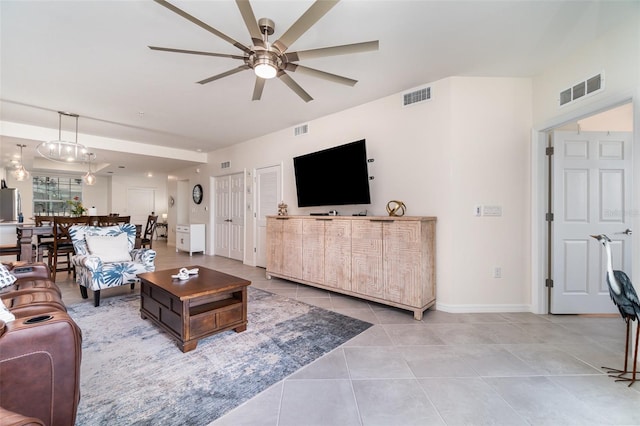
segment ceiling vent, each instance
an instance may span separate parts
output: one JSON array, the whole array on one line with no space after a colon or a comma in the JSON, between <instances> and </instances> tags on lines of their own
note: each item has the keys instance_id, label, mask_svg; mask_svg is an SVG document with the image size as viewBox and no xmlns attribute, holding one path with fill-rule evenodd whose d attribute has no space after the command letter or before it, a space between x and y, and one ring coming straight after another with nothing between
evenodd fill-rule
<instances>
[{"instance_id":1,"label":"ceiling vent","mask_svg":"<svg viewBox=\"0 0 640 426\"><path fill-rule=\"evenodd\" d=\"M603 73L600 73L583 81L579 82L568 88L560 92L560 107L582 98L596 93L600 91L604 88L604 84Z\"/></svg>"},{"instance_id":2,"label":"ceiling vent","mask_svg":"<svg viewBox=\"0 0 640 426\"><path fill-rule=\"evenodd\" d=\"M294 136L300 136L308 133L309 129L308 128L308 124L304 124L294 128Z\"/></svg>"},{"instance_id":3,"label":"ceiling vent","mask_svg":"<svg viewBox=\"0 0 640 426\"><path fill-rule=\"evenodd\" d=\"M403 107L404 107L418 103L424 102L431 99L431 87L426 87L410 92L402 94L403 100Z\"/></svg>"}]
</instances>

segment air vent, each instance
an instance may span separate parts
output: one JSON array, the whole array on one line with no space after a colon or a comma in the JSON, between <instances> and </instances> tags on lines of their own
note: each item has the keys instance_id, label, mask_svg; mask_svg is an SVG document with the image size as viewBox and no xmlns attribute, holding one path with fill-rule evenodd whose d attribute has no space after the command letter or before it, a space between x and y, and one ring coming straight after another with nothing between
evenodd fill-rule
<instances>
[{"instance_id":1,"label":"air vent","mask_svg":"<svg viewBox=\"0 0 640 426\"><path fill-rule=\"evenodd\" d=\"M223 169L231 167L230 166L230 162L228 161L224 162L221 163L221 168Z\"/></svg>"},{"instance_id":2,"label":"air vent","mask_svg":"<svg viewBox=\"0 0 640 426\"><path fill-rule=\"evenodd\" d=\"M309 129L307 128L309 127L308 124L304 124L294 128L294 136L300 136L308 133Z\"/></svg>"},{"instance_id":3,"label":"air vent","mask_svg":"<svg viewBox=\"0 0 640 426\"><path fill-rule=\"evenodd\" d=\"M407 93L403 94L403 106L407 106L426 101L431 99L431 87L426 87Z\"/></svg>"},{"instance_id":4,"label":"air vent","mask_svg":"<svg viewBox=\"0 0 640 426\"><path fill-rule=\"evenodd\" d=\"M603 73L602 73L577 83L570 87L560 92L560 106L562 106L589 95L594 94L603 89Z\"/></svg>"}]
</instances>

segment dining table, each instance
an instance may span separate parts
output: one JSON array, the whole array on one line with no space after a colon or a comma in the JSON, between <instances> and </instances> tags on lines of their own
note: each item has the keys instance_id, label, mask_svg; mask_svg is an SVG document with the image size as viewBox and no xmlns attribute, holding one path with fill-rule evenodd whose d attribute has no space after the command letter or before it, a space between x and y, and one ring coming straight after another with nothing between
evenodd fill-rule
<instances>
[{"instance_id":1,"label":"dining table","mask_svg":"<svg viewBox=\"0 0 640 426\"><path fill-rule=\"evenodd\" d=\"M17 239L20 246L21 256L20 258L24 260L29 259L34 259L33 244L33 236L46 236L53 237L53 225L42 225L40 226L20 224L16 226ZM134 248L141 248L141 243L142 225L136 224L136 239ZM41 258L36 260L41 261Z\"/></svg>"}]
</instances>

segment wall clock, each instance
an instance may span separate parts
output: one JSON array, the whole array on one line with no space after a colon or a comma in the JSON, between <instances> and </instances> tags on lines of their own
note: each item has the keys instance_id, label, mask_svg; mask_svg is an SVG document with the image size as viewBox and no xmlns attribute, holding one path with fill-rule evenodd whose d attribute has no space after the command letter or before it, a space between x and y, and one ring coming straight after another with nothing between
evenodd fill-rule
<instances>
[{"instance_id":1,"label":"wall clock","mask_svg":"<svg viewBox=\"0 0 640 426\"><path fill-rule=\"evenodd\" d=\"M199 204L202 202L203 194L203 189L201 185L200 184L196 184L193 189L192 194L193 199L194 203Z\"/></svg>"}]
</instances>

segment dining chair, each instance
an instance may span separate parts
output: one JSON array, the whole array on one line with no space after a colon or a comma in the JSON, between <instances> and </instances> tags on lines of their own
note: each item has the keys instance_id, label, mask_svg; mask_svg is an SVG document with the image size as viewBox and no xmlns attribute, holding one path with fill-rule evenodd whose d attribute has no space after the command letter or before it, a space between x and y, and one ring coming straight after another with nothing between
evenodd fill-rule
<instances>
[{"instance_id":1,"label":"dining chair","mask_svg":"<svg viewBox=\"0 0 640 426\"><path fill-rule=\"evenodd\" d=\"M88 225L90 221L90 216L73 217L63 216L54 216L53 241L47 246L48 254L48 265L51 272L52 280L55 282L57 272L66 270L69 274L73 269L70 257L74 252L73 244L69 234L69 228L74 225ZM64 268L58 268L58 260L61 255L66 259L63 263Z\"/></svg>"},{"instance_id":2,"label":"dining chair","mask_svg":"<svg viewBox=\"0 0 640 426\"><path fill-rule=\"evenodd\" d=\"M42 262L46 253L48 258L49 253L47 249L53 241L53 234L49 235L38 235L36 244L37 256L37 261ZM34 217L35 227L49 226L53 227L54 223L54 216L50 215L36 215Z\"/></svg>"},{"instance_id":3,"label":"dining chair","mask_svg":"<svg viewBox=\"0 0 640 426\"><path fill-rule=\"evenodd\" d=\"M152 246L153 237L157 225L158 215L149 215L147 221L145 228L144 233L141 239L141 247L148 246L151 250Z\"/></svg>"}]
</instances>

